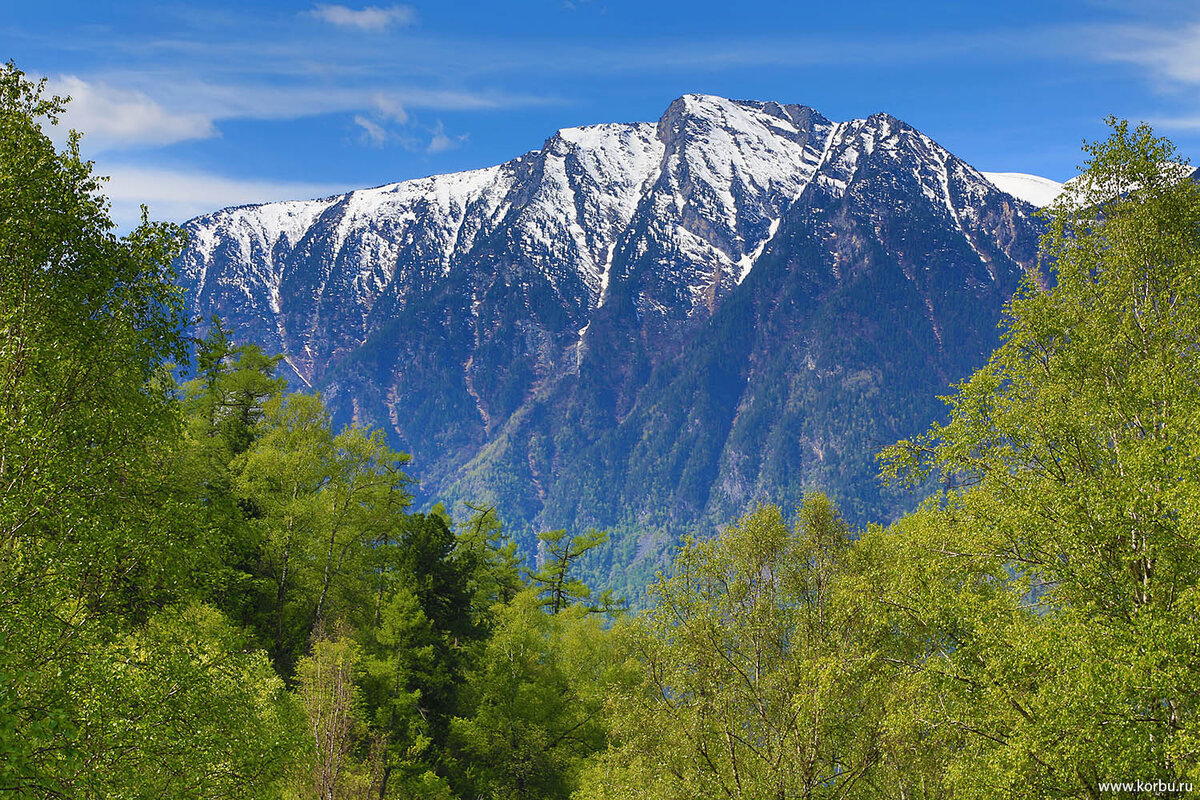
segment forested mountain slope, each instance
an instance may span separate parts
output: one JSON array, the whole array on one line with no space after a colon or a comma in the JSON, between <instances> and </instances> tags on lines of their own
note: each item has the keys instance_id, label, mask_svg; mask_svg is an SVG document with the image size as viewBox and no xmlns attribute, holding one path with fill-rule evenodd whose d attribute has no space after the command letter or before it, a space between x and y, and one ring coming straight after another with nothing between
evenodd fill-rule
<instances>
[{"instance_id":1,"label":"forested mountain slope","mask_svg":"<svg viewBox=\"0 0 1200 800\"><path fill-rule=\"evenodd\" d=\"M885 494L875 479L875 452L925 427L943 411L937 396L980 366L997 344L1002 308L1036 258L1038 229L1033 206L1015 198L916 129L888 115L837 123L804 106L688 95L673 101L657 123L607 124L559 130L538 149L496 167L399 183L318 200L226 209L188 222L189 246L176 262L196 316L222 315L238 338L284 354L292 379L322 391L338 419L380 425L408 453L424 500L496 502L513 531L597 526L638 533L615 536L614 566L654 560L683 530L711 530L755 502L796 498L805 486L829 491L852 520L887 519L913 503L913 496Z\"/></svg>"}]
</instances>

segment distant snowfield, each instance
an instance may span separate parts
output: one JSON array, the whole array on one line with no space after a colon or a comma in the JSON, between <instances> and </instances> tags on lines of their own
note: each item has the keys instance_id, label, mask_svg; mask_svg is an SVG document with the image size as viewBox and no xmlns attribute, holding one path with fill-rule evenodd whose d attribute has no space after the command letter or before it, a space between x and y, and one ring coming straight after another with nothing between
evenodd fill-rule
<instances>
[{"instance_id":1,"label":"distant snowfield","mask_svg":"<svg viewBox=\"0 0 1200 800\"><path fill-rule=\"evenodd\" d=\"M1043 177L1030 174L1005 172L981 172L983 176L1000 190L1040 208L1050 205L1064 190L1069 185L1074 184L1077 179L1073 178L1064 184ZM1161 166L1164 176L1176 175L1180 178L1191 176L1196 180L1197 168L1189 164L1174 162L1163 162ZM1125 191L1133 187L1126 187Z\"/></svg>"},{"instance_id":2,"label":"distant snowfield","mask_svg":"<svg viewBox=\"0 0 1200 800\"><path fill-rule=\"evenodd\" d=\"M1049 205L1062 192L1064 184L1042 177L1030 174L1010 172L982 172L983 176L1000 190L1040 208Z\"/></svg>"}]
</instances>

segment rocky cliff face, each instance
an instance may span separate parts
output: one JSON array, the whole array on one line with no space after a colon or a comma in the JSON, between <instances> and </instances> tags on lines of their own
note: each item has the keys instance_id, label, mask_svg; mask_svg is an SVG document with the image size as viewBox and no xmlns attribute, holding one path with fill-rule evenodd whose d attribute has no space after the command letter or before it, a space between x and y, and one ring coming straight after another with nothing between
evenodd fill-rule
<instances>
[{"instance_id":1,"label":"rocky cliff face","mask_svg":"<svg viewBox=\"0 0 1200 800\"><path fill-rule=\"evenodd\" d=\"M680 531L710 528L759 500L795 503L806 487L831 491L855 520L883 519L912 501L883 493L874 478L874 452L923 428L942 411L936 396L982 364L995 344L1003 305L1035 258L1037 237L1032 210L912 127L885 114L836 124L808 107L688 95L673 102L658 122L563 128L538 149L497 167L394 184L331 198L223 210L187 223L191 243L177 264L198 315L222 314L238 336L284 354L296 380L323 391L339 418L383 426L409 453L425 499L496 501L515 530L598 525L622 531L610 555L614 572L655 559Z\"/></svg>"}]
</instances>

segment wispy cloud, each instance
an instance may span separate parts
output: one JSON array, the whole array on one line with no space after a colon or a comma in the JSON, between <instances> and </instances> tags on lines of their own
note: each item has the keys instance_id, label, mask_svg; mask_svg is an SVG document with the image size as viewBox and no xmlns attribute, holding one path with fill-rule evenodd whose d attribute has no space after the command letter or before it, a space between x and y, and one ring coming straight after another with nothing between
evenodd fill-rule
<instances>
[{"instance_id":1,"label":"wispy cloud","mask_svg":"<svg viewBox=\"0 0 1200 800\"><path fill-rule=\"evenodd\" d=\"M1141 66L1157 78L1182 84L1200 85L1200 22L1192 22L1166 27L1132 26L1114 26L1095 30L1093 35L1098 45L1094 52L1100 59L1127 62Z\"/></svg>"},{"instance_id":2,"label":"wispy cloud","mask_svg":"<svg viewBox=\"0 0 1200 800\"><path fill-rule=\"evenodd\" d=\"M380 93L375 93L369 98L371 109L366 113L355 114L353 122L361 129L360 142L377 148L389 143L398 143L410 150L419 150L419 142L410 129L410 118L404 107L395 97Z\"/></svg>"},{"instance_id":3,"label":"wispy cloud","mask_svg":"<svg viewBox=\"0 0 1200 800\"><path fill-rule=\"evenodd\" d=\"M425 149L428 154L435 154L458 148L469 138L469 134L461 134L453 136L447 134L443 123L439 119L434 128L430 130L431 137Z\"/></svg>"},{"instance_id":4,"label":"wispy cloud","mask_svg":"<svg viewBox=\"0 0 1200 800\"><path fill-rule=\"evenodd\" d=\"M322 78L375 83L381 90L387 83L403 83L446 95L456 91L469 97L499 93L462 89L485 78L491 83L514 76L584 75L655 71L715 72L742 67L928 63L970 56L977 59L1052 58L1066 50L1076 29L1044 27L932 32L922 35L809 34L692 36L634 35L616 41L600 38L449 36L425 32L407 34L401 48L391 38L333 36L282 20L265 32L262 20L229 21L221 32L147 39L115 37L107 41L43 41L45 48L101 50L123 59L143 60L175 72L202 67L215 83L223 76L237 76L240 82L261 78L313 81ZM321 5L305 14L340 20L343 27L362 27L348 20L370 20L373 26L405 6L372 7L356 10L342 5Z\"/></svg>"},{"instance_id":5,"label":"wispy cloud","mask_svg":"<svg viewBox=\"0 0 1200 800\"><path fill-rule=\"evenodd\" d=\"M1156 117L1146 120L1149 124L1158 129L1176 131L1196 132L1200 130L1200 115L1194 116L1170 116Z\"/></svg>"},{"instance_id":6,"label":"wispy cloud","mask_svg":"<svg viewBox=\"0 0 1200 800\"><path fill-rule=\"evenodd\" d=\"M564 103L564 98L527 88L552 84L550 77L667 73L701 75L746 68L778 68L846 64L896 65L962 59L1052 58L1063 52L1062 42L1070 37L1062 31L1017 29L911 37L811 35L666 39L648 34L623 41L449 37L426 33L407 34L402 48L389 38L332 36L299 23L296 15L285 15L272 22L228 20L218 29L167 37L116 36L104 39L46 41L43 47L107 52L108 62L125 64L123 70L88 73L86 80L137 96L160 109L169 107L168 98L186 97L191 134L213 135L220 122L229 119L292 119L331 113L362 115L376 125L406 124L409 112L507 110ZM414 13L409 5L354 7L322 3L305 13L347 29L378 30L412 23ZM109 119L120 120L136 116L117 112Z\"/></svg>"},{"instance_id":7,"label":"wispy cloud","mask_svg":"<svg viewBox=\"0 0 1200 800\"><path fill-rule=\"evenodd\" d=\"M103 82L91 82L73 75L53 77L48 86L53 93L71 98L64 119L65 127L87 131L89 146L97 150L106 150L165 145L187 140L209 138L219 134L210 116L192 111L170 111L143 92L115 87Z\"/></svg>"},{"instance_id":8,"label":"wispy cloud","mask_svg":"<svg viewBox=\"0 0 1200 800\"><path fill-rule=\"evenodd\" d=\"M408 122L408 113L398 99L377 91L371 98L372 104L377 111L386 118L391 120L400 124L404 124Z\"/></svg>"},{"instance_id":9,"label":"wispy cloud","mask_svg":"<svg viewBox=\"0 0 1200 800\"><path fill-rule=\"evenodd\" d=\"M377 147L381 147L389 140L389 132L381 125L361 114L356 114L353 119L354 123L363 130L363 140L372 146Z\"/></svg>"},{"instance_id":10,"label":"wispy cloud","mask_svg":"<svg viewBox=\"0 0 1200 800\"><path fill-rule=\"evenodd\" d=\"M403 32L403 47L394 36L350 36L334 31L385 31L413 25L415 13L409 5L349 5L321 3L302 12L255 16L251 11L227 10L224 16L162 34L126 30L103 37L67 32L30 31L22 35L44 53L87 53L95 69L72 67L78 83L66 89L79 98L69 121L87 132L85 143L90 152L216 136L228 120L289 120L336 114L362 143L372 146L394 145L429 155L459 147L466 137L429 124L441 113L468 127L455 112L506 110L572 103L572 96L551 93L577 79L628 80L632 76L687 77L701 85L713 75L742 70L852 66L884 69L919 65L1027 61L1092 63L1104 61L1134 63L1163 81L1188 87L1200 84L1200 27L1181 11L1182 25L1092 29L1072 24L895 34L885 31L686 35L639 33L613 41L599 34L589 37L447 35L416 29ZM1158 108L1181 125L1194 116L1195 107Z\"/></svg>"},{"instance_id":11,"label":"wispy cloud","mask_svg":"<svg viewBox=\"0 0 1200 800\"><path fill-rule=\"evenodd\" d=\"M104 189L111 202L113 219L122 230L129 230L140 221L140 204L148 205L151 219L181 222L212 210L229 206L289 199L303 199L326 196L348 190L345 186L320 183L239 179L203 172L103 163L97 167L97 172L111 176Z\"/></svg>"},{"instance_id":12,"label":"wispy cloud","mask_svg":"<svg viewBox=\"0 0 1200 800\"><path fill-rule=\"evenodd\" d=\"M327 80L272 82L270 76L255 76L239 81L216 81L199 78L191 72L163 71L153 73L130 71L105 74L102 79L112 86L122 85L122 90L147 96L186 97L195 114L216 121L227 119L291 119L333 113L371 111L398 122L407 120L409 108L439 111L482 111L543 106L562 102L553 97L485 89L433 88L408 84L373 75L337 80Z\"/></svg>"},{"instance_id":13,"label":"wispy cloud","mask_svg":"<svg viewBox=\"0 0 1200 800\"><path fill-rule=\"evenodd\" d=\"M478 111L536 106L559 102L555 99L499 92L398 86L328 84L212 83L181 74L111 73L95 80L63 75L50 81L52 92L72 97L58 135L60 140L69 126L84 132L84 151L93 156L107 152L127 150L219 136L221 122L238 119L287 120L331 114L347 114L376 147L386 141L404 139L396 129L412 124L407 108L435 111ZM154 98L187 98L188 110L174 110ZM422 149L410 142L410 149Z\"/></svg>"},{"instance_id":14,"label":"wispy cloud","mask_svg":"<svg viewBox=\"0 0 1200 800\"><path fill-rule=\"evenodd\" d=\"M425 35L407 40L403 48L377 41L357 42L352 48L338 37L321 38L286 28L266 39L245 40L237 30L221 41L177 39L113 42L103 45L136 56L124 70L96 73L86 79L142 99L148 107L166 108L165 98L187 97L192 135L214 135L216 125L227 119L293 119L330 113L365 114L378 125L383 118L404 125L411 110L452 111L508 110L566 103L557 95L501 88L530 86L529 76L545 76L662 73L709 74L733 69L848 64L898 64L992 55L1007 58L1020 49L1041 58L1053 36L1035 36L1026 31L997 31L975 36L932 36L916 41L909 39L838 40L832 37L771 37L689 41L645 39L621 43L448 39ZM333 16L386 12L407 7L352 9L342 6L319 6ZM121 121L138 117L119 111L108 118Z\"/></svg>"},{"instance_id":15,"label":"wispy cloud","mask_svg":"<svg viewBox=\"0 0 1200 800\"><path fill-rule=\"evenodd\" d=\"M360 9L353 9L343 5L325 4L317 4L310 14L334 26L374 32L382 32L394 26L410 26L416 21L416 11L409 5L395 5L387 7L370 6Z\"/></svg>"},{"instance_id":16,"label":"wispy cloud","mask_svg":"<svg viewBox=\"0 0 1200 800\"><path fill-rule=\"evenodd\" d=\"M469 133L451 134L447 132L444 124L440 119L431 128L409 119L406 115L389 114L376 110L369 114L356 114L352 120L359 129L358 142L377 149L390 144L396 144L411 152L423 152L429 156L460 148L469 138Z\"/></svg>"},{"instance_id":17,"label":"wispy cloud","mask_svg":"<svg viewBox=\"0 0 1200 800\"><path fill-rule=\"evenodd\" d=\"M1080 38L1082 44L1081 55L1093 61L1130 64L1138 68L1157 91L1157 98L1150 106L1158 109L1146 115L1146 121L1160 130L1188 133L1200 132L1200 20L1181 18L1171 25L1153 24L1123 24L1091 27L1083 31Z\"/></svg>"}]
</instances>

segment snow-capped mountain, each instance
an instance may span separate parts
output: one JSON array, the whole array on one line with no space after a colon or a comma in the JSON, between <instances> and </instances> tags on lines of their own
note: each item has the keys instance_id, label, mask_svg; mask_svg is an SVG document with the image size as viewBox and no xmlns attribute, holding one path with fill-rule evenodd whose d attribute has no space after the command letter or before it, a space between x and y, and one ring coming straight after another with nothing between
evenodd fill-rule
<instances>
[{"instance_id":1,"label":"snow-capped mountain","mask_svg":"<svg viewBox=\"0 0 1200 800\"><path fill-rule=\"evenodd\" d=\"M516 529L591 525L636 527L641 545L618 544L618 563L654 557L678 530L729 517L756 499L792 503L806 486L834 491L855 519L885 515L909 501L884 496L871 477L874 450L925 426L940 409L934 397L982 363L994 345L1002 306L1035 258L1036 234L1025 184L975 170L917 130L886 114L837 123L804 106L688 95L673 101L657 123L604 124L559 130L538 149L496 167L397 183L323 199L227 209L188 222L189 244L177 265L198 316L224 315L238 336L284 354L299 380L323 391L340 417L381 425L408 451L427 497L497 501Z\"/></svg>"},{"instance_id":2,"label":"snow-capped mountain","mask_svg":"<svg viewBox=\"0 0 1200 800\"><path fill-rule=\"evenodd\" d=\"M985 172L981 174L1001 190L1030 204L1040 208L1050 205L1063 191L1064 184L1040 176L1023 173L1007 172Z\"/></svg>"}]
</instances>

